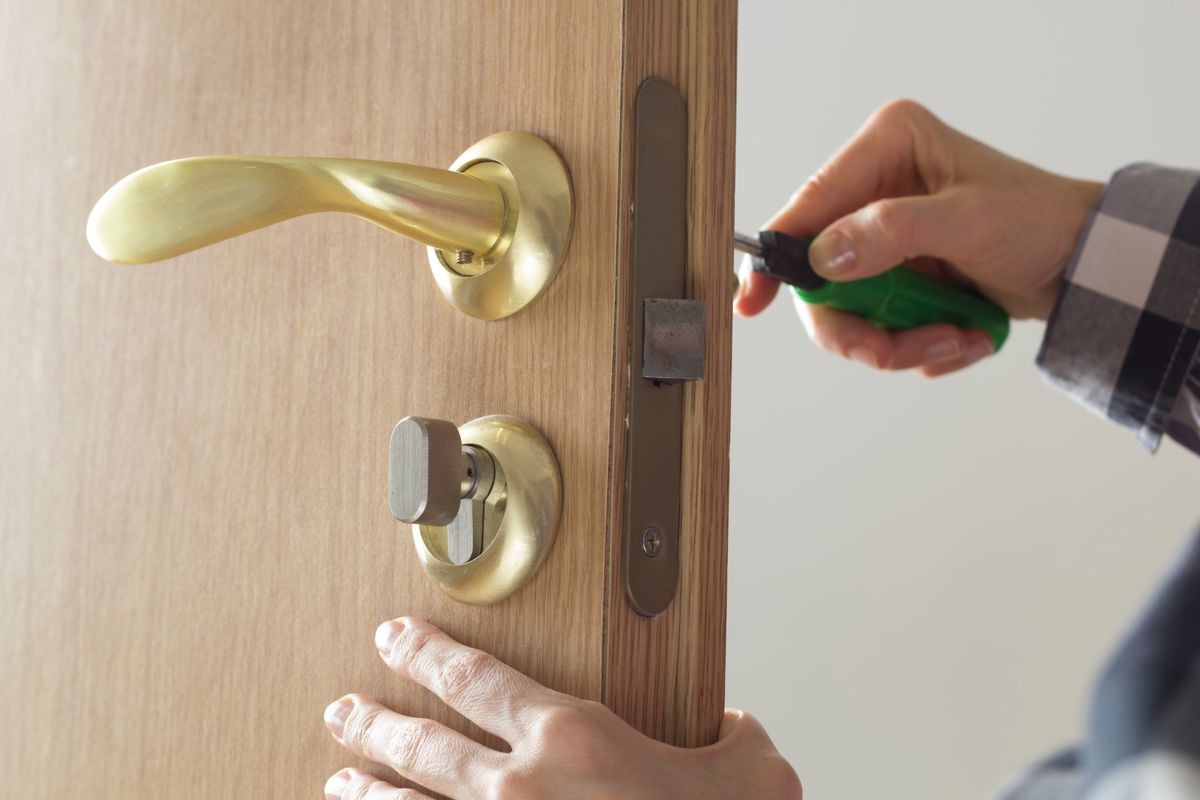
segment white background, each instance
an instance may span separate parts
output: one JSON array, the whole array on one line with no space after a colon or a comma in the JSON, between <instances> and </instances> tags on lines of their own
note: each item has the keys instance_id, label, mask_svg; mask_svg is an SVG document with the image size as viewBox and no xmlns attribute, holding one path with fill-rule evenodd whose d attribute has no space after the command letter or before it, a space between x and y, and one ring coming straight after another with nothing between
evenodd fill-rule
<instances>
[{"instance_id":1,"label":"white background","mask_svg":"<svg viewBox=\"0 0 1200 800\"><path fill-rule=\"evenodd\" d=\"M1090 414L1044 383L1033 365L1042 324L1019 323L1001 355L956 377L929 382L912 375L880 374L822 353L809 343L783 296L764 316L735 323L727 704L755 712L803 778L809 800L984 798L1023 765L1078 737L1084 721L1088 688L1100 664L1200 517L1200 461L1169 441L1152 458L1124 431ZM1200 168L1200 3L1160 0L1132 3L935 0L799 1L743 0L740 11L736 223L753 231L882 103L901 95L921 101L952 124L1012 154L1064 174L1103 180L1117 166L1139 159Z\"/></svg>"}]
</instances>

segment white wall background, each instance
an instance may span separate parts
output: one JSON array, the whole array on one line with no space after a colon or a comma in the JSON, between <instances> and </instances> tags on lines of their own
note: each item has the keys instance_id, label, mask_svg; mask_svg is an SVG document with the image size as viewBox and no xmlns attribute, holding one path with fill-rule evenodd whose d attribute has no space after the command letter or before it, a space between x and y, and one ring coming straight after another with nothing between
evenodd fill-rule
<instances>
[{"instance_id":1,"label":"white wall background","mask_svg":"<svg viewBox=\"0 0 1200 800\"><path fill-rule=\"evenodd\" d=\"M1087 413L1044 384L1033 366L1041 324L1019 323L1001 356L960 376L929 382L910 375L876 374L823 353L809 343L783 297L763 317L735 324L727 703L756 713L802 776L808 798L983 798L1021 766L1078 736L1094 671L1200 516L1200 461L1169 442L1151 458L1123 431ZM1103 179L1117 166L1139 158L1200 167L1200 104L1195 86L1200 70L1200 4L1184 0L1101 2L926 0L742 0L740 13L736 219L739 229L753 230L881 104L900 95L920 100L952 124L1008 152L1064 174Z\"/></svg>"}]
</instances>

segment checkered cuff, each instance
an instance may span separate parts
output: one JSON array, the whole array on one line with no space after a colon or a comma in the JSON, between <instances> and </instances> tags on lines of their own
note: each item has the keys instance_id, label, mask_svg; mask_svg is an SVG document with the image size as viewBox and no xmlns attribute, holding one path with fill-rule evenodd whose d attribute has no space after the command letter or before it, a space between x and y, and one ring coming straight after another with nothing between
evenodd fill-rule
<instances>
[{"instance_id":1,"label":"checkered cuff","mask_svg":"<svg viewBox=\"0 0 1200 800\"><path fill-rule=\"evenodd\" d=\"M1186 444L1186 436L1200 425L1200 413L1189 418L1193 397L1184 386L1195 369L1200 341L1200 173L1136 163L1115 173L1089 219L1073 255L1037 360L1048 380L1066 390L1092 410L1133 430L1144 447L1154 452L1170 420L1171 433Z\"/></svg>"}]
</instances>

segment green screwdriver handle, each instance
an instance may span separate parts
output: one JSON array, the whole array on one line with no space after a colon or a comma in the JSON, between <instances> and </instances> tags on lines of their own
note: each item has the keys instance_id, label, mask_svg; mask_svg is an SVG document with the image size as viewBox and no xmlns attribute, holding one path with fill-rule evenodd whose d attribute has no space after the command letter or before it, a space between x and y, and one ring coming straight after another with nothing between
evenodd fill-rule
<instances>
[{"instance_id":1,"label":"green screwdriver handle","mask_svg":"<svg viewBox=\"0 0 1200 800\"><path fill-rule=\"evenodd\" d=\"M947 323L960 328L976 328L985 331L993 341L995 351L999 351L1010 331L1009 315L1001 308L978 294L923 275L902 266L898 266L870 278L844 282L827 281L818 288L809 290L792 285L791 290L803 300L860 315L887 330L904 330L932 323Z\"/></svg>"},{"instance_id":2,"label":"green screwdriver handle","mask_svg":"<svg viewBox=\"0 0 1200 800\"><path fill-rule=\"evenodd\" d=\"M994 351L999 351L1009 332L1009 318L1005 310L973 291L927 277L902 265L870 278L841 282L829 281L815 272L808 259L808 250L813 238L794 236L767 230L754 237L735 234L735 246L753 254L753 269L789 284L796 296L811 304L819 304L859 315L888 330L904 330L932 323L947 323L956 327L982 329L993 339Z\"/></svg>"}]
</instances>

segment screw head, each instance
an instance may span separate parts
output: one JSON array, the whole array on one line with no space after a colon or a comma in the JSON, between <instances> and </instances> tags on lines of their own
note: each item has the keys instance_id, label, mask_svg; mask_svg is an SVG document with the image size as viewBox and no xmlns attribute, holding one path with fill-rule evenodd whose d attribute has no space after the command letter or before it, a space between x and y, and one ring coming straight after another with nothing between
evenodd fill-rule
<instances>
[{"instance_id":1,"label":"screw head","mask_svg":"<svg viewBox=\"0 0 1200 800\"><path fill-rule=\"evenodd\" d=\"M661 530L655 526L649 526L643 531L642 540L642 550L650 557L656 557L661 553L663 545L663 536Z\"/></svg>"}]
</instances>

